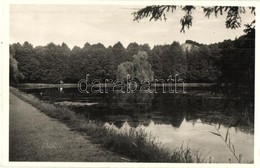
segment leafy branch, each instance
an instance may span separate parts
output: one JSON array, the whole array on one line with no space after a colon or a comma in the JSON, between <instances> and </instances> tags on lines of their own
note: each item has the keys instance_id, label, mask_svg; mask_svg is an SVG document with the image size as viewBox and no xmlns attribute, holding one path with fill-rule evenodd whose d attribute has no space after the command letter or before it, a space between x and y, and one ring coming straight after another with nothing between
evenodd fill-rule
<instances>
[{"instance_id":1,"label":"leafy branch","mask_svg":"<svg viewBox=\"0 0 260 168\"><path fill-rule=\"evenodd\" d=\"M192 11L196 9L197 8L193 6L189 6L163 5L151 5L153 6L148 6L137 11L131 14L134 16L134 21L139 21L145 18L151 18L148 20L153 21L162 20L166 21L167 20L166 13L169 12L173 13L177 8L178 7L186 13L180 20L181 25L182 27L180 31L181 32L185 33L185 26L189 29L192 25L193 18L192 15ZM246 13L246 11L245 7L231 6L222 6L204 7L202 6L203 11L205 15L208 19L213 12L217 18L218 15L223 15L223 13L227 13L225 24L227 29L228 28L235 29L241 27L241 22L242 22L240 14L242 14ZM255 7L248 7L250 11L250 13L255 15Z\"/></svg>"}]
</instances>

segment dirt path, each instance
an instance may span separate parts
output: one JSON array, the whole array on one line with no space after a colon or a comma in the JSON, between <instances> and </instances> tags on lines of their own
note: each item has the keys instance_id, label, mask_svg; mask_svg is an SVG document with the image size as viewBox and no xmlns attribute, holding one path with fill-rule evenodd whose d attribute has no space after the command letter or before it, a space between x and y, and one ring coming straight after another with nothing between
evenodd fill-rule
<instances>
[{"instance_id":1,"label":"dirt path","mask_svg":"<svg viewBox=\"0 0 260 168\"><path fill-rule=\"evenodd\" d=\"M10 161L71 161L69 162L78 161L93 161L99 162L108 161L106 162L115 161L122 161L119 156L116 155L104 150L93 144L87 139L79 133L74 131L70 131L70 130L67 126L60 122L47 116L29 104L18 98L14 94L10 93L10 114L9 151L10 151L9 156Z\"/></svg>"}]
</instances>

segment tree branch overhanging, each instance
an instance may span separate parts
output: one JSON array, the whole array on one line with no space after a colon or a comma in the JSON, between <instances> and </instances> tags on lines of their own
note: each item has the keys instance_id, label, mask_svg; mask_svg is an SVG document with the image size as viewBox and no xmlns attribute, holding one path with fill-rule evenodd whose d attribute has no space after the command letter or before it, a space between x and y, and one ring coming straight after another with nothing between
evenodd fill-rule
<instances>
[{"instance_id":1,"label":"tree branch overhanging","mask_svg":"<svg viewBox=\"0 0 260 168\"><path fill-rule=\"evenodd\" d=\"M180 32L186 33L185 32L185 28L189 29L192 25L193 18L192 15L192 11L197 9L196 8L195 6L186 6L166 5L151 5L153 6L148 6L137 11L133 13L132 14L134 18L133 20L135 21L139 21L145 18L149 18L150 21L154 20L155 21L160 20L160 21L164 20L165 21L167 20L166 13L172 12L170 13L172 13L179 8L184 11L185 11L185 15L180 19L181 28ZM218 15L222 15L225 13L227 14L225 24L227 29L236 29L240 27L241 27L241 22L242 22L240 14L242 14L246 13L246 11L245 7L229 6L220 6L206 7L202 6L203 11L205 15L205 17L209 18L212 14L212 13L217 17ZM255 15L255 7L247 7L250 11L250 13Z\"/></svg>"}]
</instances>

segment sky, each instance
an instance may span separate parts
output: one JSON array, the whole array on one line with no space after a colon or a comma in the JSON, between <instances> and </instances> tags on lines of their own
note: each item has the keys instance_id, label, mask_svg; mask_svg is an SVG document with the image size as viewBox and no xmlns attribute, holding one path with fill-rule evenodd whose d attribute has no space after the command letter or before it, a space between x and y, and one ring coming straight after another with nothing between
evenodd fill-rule
<instances>
[{"instance_id":1,"label":"sky","mask_svg":"<svg viewBox=\"0 0 260 168\"><path fill-rule=\"evenodd\" d=\"M193 26L184 33L180 33L181 26L180 19L184 15L183 11L178 10L171 13L167 13L167 21L149 21L149 19L145 19L138 22L134 21L132 13L145 6L113 5L51 5L47 4L41 5L17 4L15 5L10 5L10 18L9 22L10 28L10 43L22 42L27 41L35 46L41 45L45 45L51 42L58 44L64 42L71 48L75 46L83 47L86 42L91 44L102 43L107 47L110 45L112 46L119 41L126 47L129 43L134 42L141 44L147 43L151 46L163 44L170 44L174 41L178 41L182 44L187 40L193 40L205 44L220 42L226 39L235 39L243 34L244 24L251 23L254 19L254 15L248 11L242 15L242 24L241 28L234 30L225 28L225 15L216 17L213 14L209 19L205 17L200 6L193 13Z\"/></svg>"}]
</instances>

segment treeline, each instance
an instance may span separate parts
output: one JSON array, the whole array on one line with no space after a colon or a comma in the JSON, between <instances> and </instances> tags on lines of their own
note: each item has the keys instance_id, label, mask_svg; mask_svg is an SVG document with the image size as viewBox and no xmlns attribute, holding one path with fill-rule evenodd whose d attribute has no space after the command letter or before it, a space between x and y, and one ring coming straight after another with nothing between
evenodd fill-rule
<instances>
[{"instance_id":1,"label":"treeline","mask_svg":"<svg viewBox=\"0 0 260 168\"><path fill-rule=\"evenodd\" d=\"M194 45L192 51L184 51L178 42L174 42L170 45L158 45L151 49L148 44L141 45L134 43L130 43L126 48L119 42L112 46L106 47L100 43L91 45L87 42L83 48L75 46L71 51L65 43L61 45L50 43L45 46L41 46L33 47L29 42L24 42L23 44L17 43L10 45L10 53L12 60L17 62L15 67L13 61L11 61L12 67L18 70L16 71L12 70L11 79L13 83L22 82L31 82L56 83L61 80L65 82L76 82L80 79L84 78L87 73L91 74L91 77L96 78L103 78L115 79L118 74L117 68L121 63L132 62L138 51L146 51L148 55L148 60L151 65L155 78L160 79L167 79L169 75L180 74L181 77L189 82L213 82L219 77L219 69L215 64L215 60L219 58L219 54L217 54L207 46L198 47Z\"/></svg>"},{"instance_id":2,"label":"treeline","mask_svg":"<svg viewBox=\"0 0 260 168\"><path fill-rule=\"evenodd\" d=\"M111 79L116 79L119 73L118 68L121 63L130 62L134 60L134 55L137 55L138 51L145 51L148 56L148 61L154 74L154 78L159 79L166 79L171 75L177 74L187 82L237 83L238 82L246 85L254 83L254 77L255 35L254 31L251 31L235 40L226 40L220 43L205 45L189 40L185 44L181 45L177 42L167 45L157 45L152 48L147 44L142 45L135 43L130 43L126 48L119 42L112 46L106 47L100 43L91 45L87 42L82 49L76 46L71 49L64 43L57 45L51 42L45 46L40 46L34 47L28 42L24 42L23 44L17 43L10 45L10 80L12 84L28 82L39 83L58 83L59 81L68 82L77 82L81 79L85 78L86 74L90 74L92 78ZM188 50L182 45L190 45Z\"/></svg>"},{"instance_id":3,"label":"treeline","mask_svg":"<svg viewBox=\"0 0 260 168\"><path fill-rule=\"evenodd\" d=\"M133 60L133 55L137 54L140 51L145 51L150 52L150 48L147 44L139 45L136 43L130 43L126 49L119 41L112 47L110 46L107 48L101 43L91 45L87 42L82 49L76 45L72 50L64 43L61 45L57 45L53 43L50 43L45 46L40 46L34 47L28 42L24 42L23 44L17 43L10 45L10 77L11 83L25 82L46 83L56 83L61 80L65 82L78 82L79 79L85 78L86 74L89 73L94 78L104 78L115 79L117 75L117 69L119 64L124 62Z\"/></svg>"}]
</instances>

